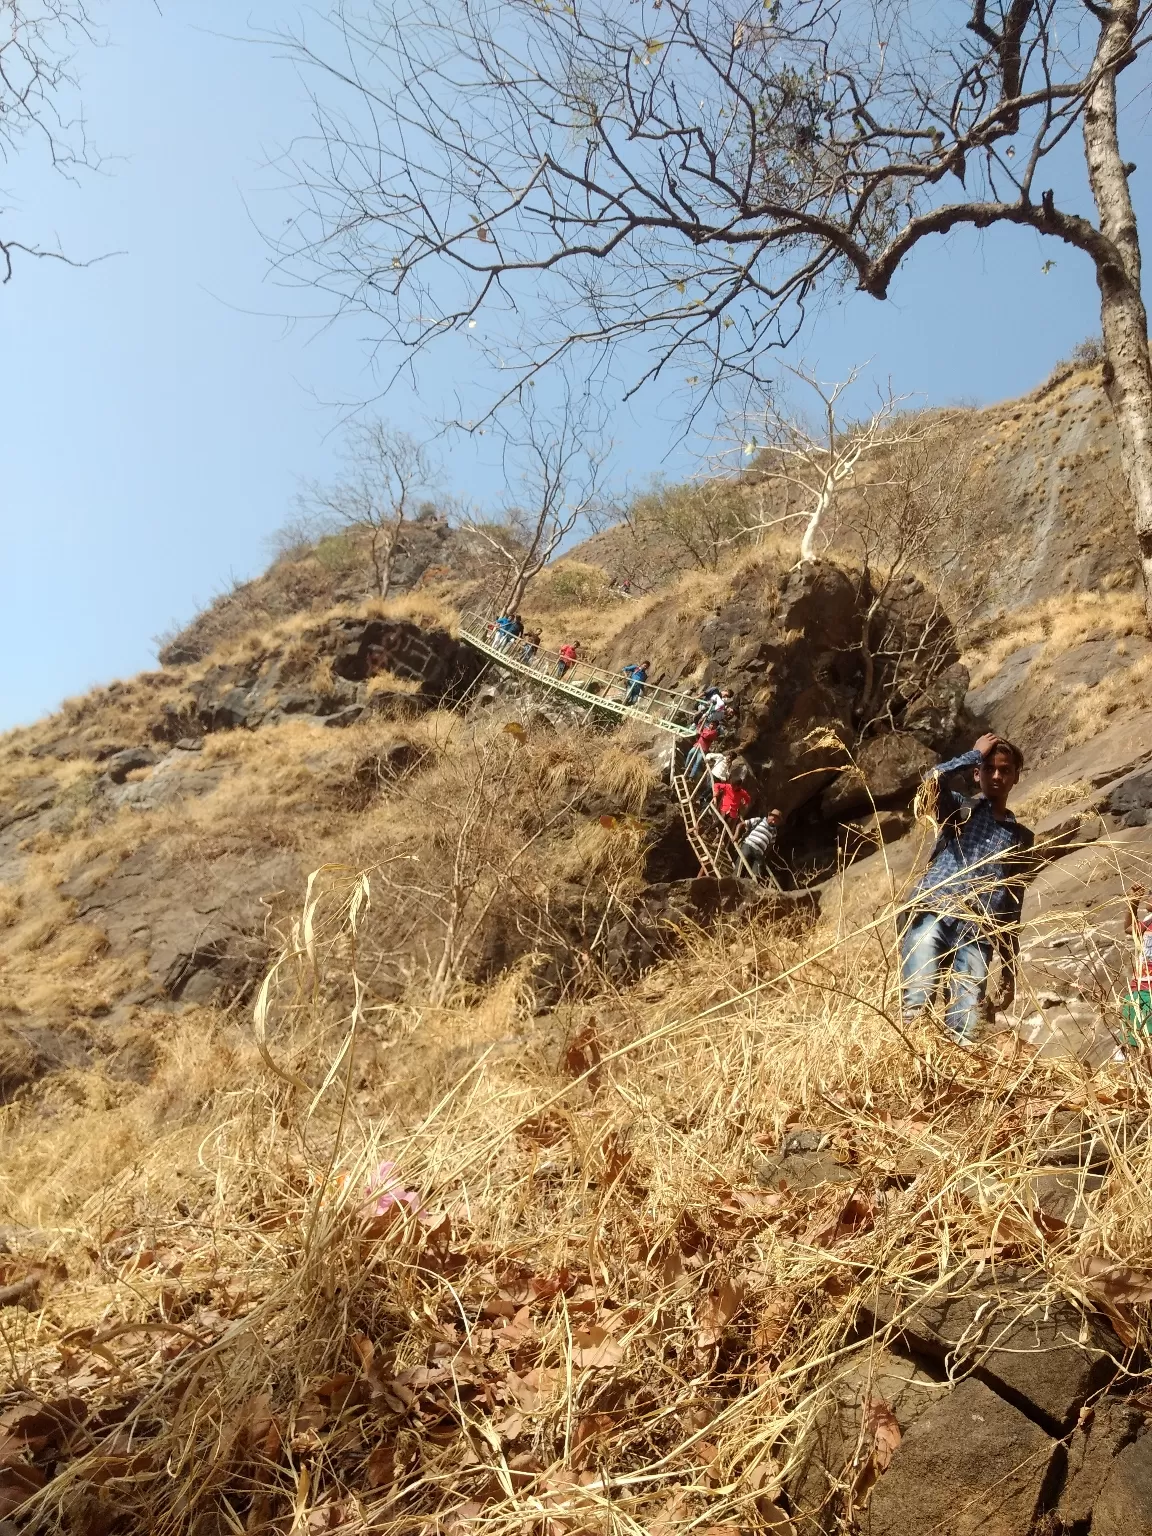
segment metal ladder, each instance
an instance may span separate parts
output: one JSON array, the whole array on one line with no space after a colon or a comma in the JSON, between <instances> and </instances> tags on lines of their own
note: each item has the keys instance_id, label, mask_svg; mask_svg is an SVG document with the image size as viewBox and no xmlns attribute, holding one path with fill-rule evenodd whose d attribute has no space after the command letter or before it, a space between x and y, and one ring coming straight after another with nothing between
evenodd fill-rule
<instances>
[{"instance_id":1,"label":"metal ladder","mask_svg":"<svg viewBox=\"0 0 1152 1536\"><path fill-rule=\"evenodd\" d=\"M671 783L679 803L688 841L700 864L701 874L720 878L720 871L715 854L702 830L697 812L693 790L682 771L672 768Z\"/></svg>"},{"instance_id":2,"label":"metal ladder","mask_svg":"<svg viewBox=\"0 0 1152 1536\"><path fill-rule=\"evenodd\" d=\"M702 816L698 809L694 792L699 786L699 778L694 786L673 759L669 769L670 781L677 798L689 843L700 863L701 874L719 878L730 875L752 880L757 880L741 852L739 842L714 805L708 802ZM781 889L780 882L769 866L760 881L777 890Z\"/></svg>"}]
</instances>

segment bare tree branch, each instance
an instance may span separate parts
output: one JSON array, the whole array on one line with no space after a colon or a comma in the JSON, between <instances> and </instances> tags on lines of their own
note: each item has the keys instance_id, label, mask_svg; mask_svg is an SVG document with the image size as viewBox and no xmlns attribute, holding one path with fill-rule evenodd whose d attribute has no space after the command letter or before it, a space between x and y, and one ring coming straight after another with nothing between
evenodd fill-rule
<instances>
[{"instance_id":1,"label":"bare tree branch","mask_svg":"<svg viewBox=\"0 0 1152 1536\"><path fill-rule=\"evenodd\" d=\"M621 343L646 342L632 388L680 367L695 402L734 377L755 391L769 382L772 352L793 341L817 297L850 287L883 300L900 265L919 244L962 227L1021 226L1084 250L1097 270L1107 364L1104 372L1132 494L1152 618L1152 382L1136 226L1121 149L1116 84L1152 36L1149 7L1137 0L979 0L944 8L912 0L593 0L410 0L394 9L335 0L328 38L302 33L279 40L315 82L315 130L287 159L301 196L300 216L279 244L280 272L323 288L340 310L369 313L402 362L454 332L499 352L499 402L578 346L602 364ZM1073 210L1081 192L1074 160L1053 153L1079 130L1097 217Z\"/></svg>"},{"instance_id":2,"label":"bare tree branch","mask_svg":"<svg viewBox=\"0 0 1152 1536\"><path fill-rule=\"evenodd\" d=\"M352 427L346 451L348 470L333 486L310 485L301 499L305 525L295 525L287 531L288 541L297 541L310 522L314 531L348 531L360 537L366 546L377 595L386 599L390 590L396 557L401 551L404 530L422 496L427 496L438 480L428 449L407 433L393 428L382 420L371 420Z\"/></svg>"},{"instance_id":3,"label":"bare tree branch","mask_svg":"<svg viewBox=\"0 0 1152 1536\"><path fill-rule=\"evenodd\" d=\"M602 413L589 396L567 388L552 409L539 404L531 385L519 394L514 407L496 420L496 429L502 441L502 459L511 499L496 520L477 515L463 517L462 525L484 541L507 564L508 586L499 603L508 612L517 611L528 585L552 560L575 532L595 532L610 514L600 495L600 480L609 448L602 439Z\"/></svg>"},{"instance_id":4,"label":"bare tree branch","mask_svg":"<svg viewBox=\"0 0 1152 1536\"><path fill-rule=\"evenodd\" d=\"M79 86L74 66L76 48L97 42L97 30L85 0L0 0L0 161L10 163L29 146L46 155L52 167L66 177L74 177L80 170L97 168L99 161L89 142L79 99ZM6 231L0 233L0 283L7 283L13 275L16 258L22 255L53 259L75 266L88 264ZM0 217L12 222L11 210L0 206Z\"/></svg>"}]
</instances>

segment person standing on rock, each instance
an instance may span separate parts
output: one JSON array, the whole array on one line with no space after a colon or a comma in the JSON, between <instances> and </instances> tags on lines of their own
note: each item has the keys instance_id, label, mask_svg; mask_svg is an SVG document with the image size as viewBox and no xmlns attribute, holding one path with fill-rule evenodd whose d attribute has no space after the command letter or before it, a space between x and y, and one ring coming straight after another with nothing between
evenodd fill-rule
<instances>
[{"instance_id":1,"label":"person standing on rock","mask_svg":"<svg viewBox=\"0 0 1152 1536\"><path fill-rule=\"evenodd\" d=\"M1015 745L990 733L981 736L970 751L935 767L925 779L916 802L940 827L928 866L912 894L902 917L900 949L904 1020L909 1023L929 1004L940 986L946 982L945 1029L956 1042L969 1045L977 1036L994 951L1000 958L1000 989L996 1006L1007 1007L1015 995L1018 936L1025 878L1035 837L1006 807L1023 766L1023 756ZM961 770L973 771L980 793L971 799L950 790L943 780Z\"/></svg>"}]
</instances>

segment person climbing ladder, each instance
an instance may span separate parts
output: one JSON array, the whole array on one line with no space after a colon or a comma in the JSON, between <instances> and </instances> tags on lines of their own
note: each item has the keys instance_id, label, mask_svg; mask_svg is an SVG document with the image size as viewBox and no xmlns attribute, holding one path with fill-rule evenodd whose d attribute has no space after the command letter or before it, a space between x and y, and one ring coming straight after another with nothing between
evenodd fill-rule
<instances>
[{"instance_id":1,"label":"person climbing ladder","mask_svg":"<svg viewBox=\"0 0 1152 1536\"><path fill-rule=\"evenodd\" d=\"M748 818L743 824L743 839L739 846L739 853L755 880L762 880L770 858L776 851L783 814L779 808L772 808L767 815Z\"/></svg>"}]
</instances>

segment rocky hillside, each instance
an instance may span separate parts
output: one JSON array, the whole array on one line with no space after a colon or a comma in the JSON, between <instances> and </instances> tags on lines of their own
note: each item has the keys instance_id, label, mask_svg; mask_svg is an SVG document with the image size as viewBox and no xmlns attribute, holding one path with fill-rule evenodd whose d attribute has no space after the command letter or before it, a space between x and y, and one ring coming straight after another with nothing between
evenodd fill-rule
<instances>
[{"instance_id":1,"label":"rocky hillside","mask_svg":"<svg viewBox=\"0 0 1152 1536\"><path fill-rule=\"evenodd\" d=\"M975 535L988 578L979 605L980 613L1014 612L1075 593L1125 591L1131 587L1135 546L1126 486L1119 465L1118 442L1097 369L1062 365L1041 387L1025 397L977 410L951 410L929 414L926 425L961 441L964 473L971 480ZM604 568L615 578L630 577L640 591L659 587L700 563L680 539L661 537L659 526L643 521L637 526L613 527L587 541L574 557ZM753 501L762 481L754 467L734 482L734 494ZM833 526L831 552L852 550L850 517L842 527ZM769 522L784 509L774 505L764 517Z\"/></svg>"},{"instance_id":2,"label":"rocky hillside","mask_svg":"<svg viewBox=\"0 0 1152 1536\"><path fill-rule=\"evenodd\" d=\"M488 662L455 633L456 614L484 592L472 554L443 523L423 525L398 597L381 605L320 546L293 554L189 627L152 672L95 692L0 743L0 1317L12 1384L0 1392L0 1521L4 1532L321 1531L570 1536L630 1533L1119 1536L1152 1528L1151 1378L1152 1110L1146 1054L1115 1060L1129 952L1124 886L1152 871L1152 663L1105 491L1113 452L1090 375L1072 374L980 420L987 534L1002 584L957 625L928 568L883 585L846 549L798 572L786 548L761 546L626 599L591 545L544 576L526 604L552 646L577 638L608 667L650 657L657 683L732 685L741 705L730 749L760 806L783 805L794 892L700 878L667 777L668 738L636 721L619 727ZM922 770L988 726L1018 738L1030 761L1018 801L1045 853L1028 895L1020 997L972 1053L948 1046L932 1019L902 1022L892 974L893 914L926 837L909 810Z\"/></svg>"}]
</instances>

